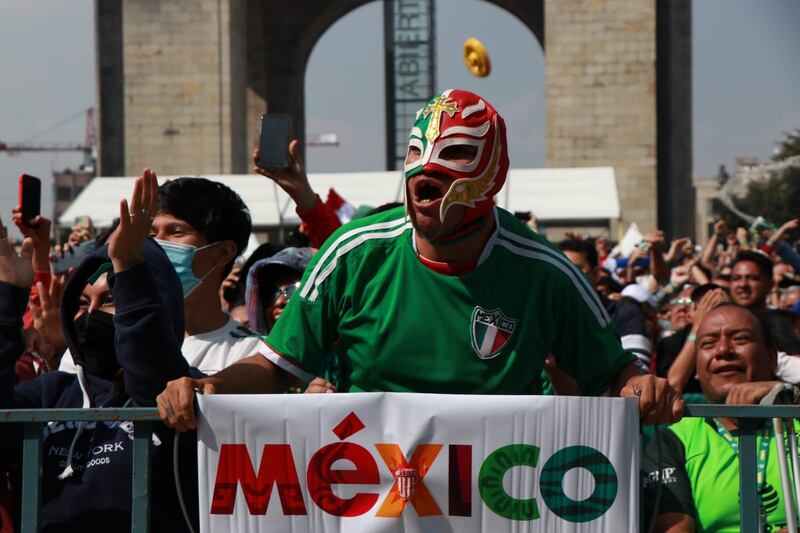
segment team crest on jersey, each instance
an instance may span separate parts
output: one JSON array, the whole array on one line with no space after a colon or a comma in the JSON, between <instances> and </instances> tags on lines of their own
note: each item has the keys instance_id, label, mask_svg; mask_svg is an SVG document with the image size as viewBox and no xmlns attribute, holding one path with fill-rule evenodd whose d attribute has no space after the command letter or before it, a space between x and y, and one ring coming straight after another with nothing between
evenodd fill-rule
<instances>
[{"instance_id":1,"label":"team crest on jersey","mask_svg":"<svg viewBox=\"0 0 800 533\"><path fill-rule=\"evenodd\" d=\"M477 305L472 312L471 326L472 346L479 358L484 359L490 359L498 355L503 349L515 331L518 321L507 316L499 309L486 310Z\"/></svg>"}]
</instances>

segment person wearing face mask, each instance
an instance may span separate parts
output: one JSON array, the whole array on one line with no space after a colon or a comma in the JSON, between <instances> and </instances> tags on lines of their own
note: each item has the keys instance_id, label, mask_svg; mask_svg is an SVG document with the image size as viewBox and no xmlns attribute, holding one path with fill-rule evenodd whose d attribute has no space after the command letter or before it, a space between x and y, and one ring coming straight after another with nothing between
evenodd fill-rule
<instances>
[{"instance_id":1,"label":"person wearing face mask","mask_svg":"<svg viewBox=\"0 0 800 533\"><path fill-rule=\"evenodd\" d=\"M77 367L77 373L51 372L14 386L14 363L22 351L21 321L33 277L30 259L30 241L26 241L19 257L5 238L0 238L0 408L92 408L151 407L168 381L190 374L190 368L180 351L183 338L183 296L179 280L165 252L148 236L157 199L156 175L147 171L136 182L129 210L126 199L120 205L120 224L108 241L80 264L65 287L61 306L62 330ZM71 531L122 531L131 528L131 493L133 421L47 424L42 431L42 452L40 530L48 532ZM158 427L153 434L152 457L151 521L157 531L182 531L186 529L176 494L173 472L171 432ZM191 495L197 489L192 443L188 438L180 450L183 493ZM4 426L0 438L5 457L17 457L21 447L20 427Z\"/></svg>"},{"instance_id":2,"label":"person wearing face mask","mask_svg":"<svg viewBox=\"0 0 800 533\"><path fill-rule=\"evenodd\" d=\"M185 337L182 350L189 365L204 374L210 375L258 351L260 340L256 334L223 311L219 295L219 287L232 268L235 258L246 248L251 229L250 213L239 196L225 185L203 178L184 177L165 182L158 189L158 205L152 226L151 235L164 250L179 276L185 300ZM71 357L65 353L59 370L71 371Z\"/></svg>"},{"instance_id":3,"label":"person wearing face mask","mask_svg":"<svg viewBox=\"0 0 800 533\"><path fill-rule=\"evenodd\" d=\"M245 250L252 228L249 210L237 193L220 183L203 178L184 177L165 182L159 188L158 209L153 222L151 234L165 251L176 270L181 281L185 298L185 335L183 353L189 365L210 376L233 363L257 352L261 341L259 336L232 318L222 310L219 288L233 266L236 257Z\"/></svg>"}]
</instances>

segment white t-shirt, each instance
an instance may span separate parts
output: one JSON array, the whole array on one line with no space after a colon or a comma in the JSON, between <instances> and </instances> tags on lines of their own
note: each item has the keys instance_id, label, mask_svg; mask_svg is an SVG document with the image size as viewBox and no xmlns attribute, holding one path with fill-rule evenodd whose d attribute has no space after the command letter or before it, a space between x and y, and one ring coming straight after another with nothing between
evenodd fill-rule
<instances>
[{"instance_id":1,"label":"white t-shirt","mask_svg":"<svg viewBox=\"0 0 800 533\"><path fill-rule=\"evenodd\" d=\"M182 346L182 352L190 366L194 367L209 375L216 373L237 361L258 353L261 337L230 317L228 322L222 327L212 331L196 335L185 337ZM68 348L61 359L58 370L72 373L76 373L76 367Z\"/></svg>"},{"instance_id":2,"label":"white t-shirt","mask_svg":"<svg viewBox=\"0 0 800 533\"><path fill-rule=\"evenodd\" d=\"M796 385L800 385L800 356L796 355L790 355L779 351L777 355L777 363L776 374L780 380Z\"/></svg>"},{"instance_id":3,"label":"white t-shirt","mask_svg":"<svg viewBox=\"0 0 800 533\"><path fill-rule=\"evenodd\" d=\"M182 351L190 366L195 367L206 374L211 375L240 360L259 352L259 345L263 342L258 335L230 317L228 322L219 329L185 338L182 347Z\"/></svg>"}]
</instances>

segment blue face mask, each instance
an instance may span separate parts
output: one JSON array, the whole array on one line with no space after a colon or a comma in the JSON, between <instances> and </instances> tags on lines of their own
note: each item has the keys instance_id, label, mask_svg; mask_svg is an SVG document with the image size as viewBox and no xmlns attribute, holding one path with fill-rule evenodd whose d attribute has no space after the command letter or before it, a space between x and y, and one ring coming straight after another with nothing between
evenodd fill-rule
<instances>
[{"instance_id":1,"label":"blue face mask","mask_svg":"<svg viewBox=\"0 0 800 533\"><path fill-rule=\"evenodd\" d=\"M168 258L175 269L181 282L184 298L188 297L211 273L215 267L213 267L201 278L195 277L192 267L195 254L201 250L215 245L220 243L213 243L199 248L195 246L186 244L155 239L165 252Z\"/></svg>"}]
</instances>

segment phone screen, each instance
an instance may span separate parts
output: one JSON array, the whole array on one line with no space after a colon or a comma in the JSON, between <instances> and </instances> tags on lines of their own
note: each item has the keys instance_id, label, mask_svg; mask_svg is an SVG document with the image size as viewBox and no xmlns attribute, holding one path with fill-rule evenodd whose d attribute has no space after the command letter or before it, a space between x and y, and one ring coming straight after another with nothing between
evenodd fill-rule
<instances>
[{"instance_id":1,"label":"phone screen","mask_svg":"<svg viewBox=\"0 0 800 533\"><path fill-rule=\"evenodd\" d=\"M57 258L54 265L54 274L59 275L65 273L71 268L75 268L89 255L98 248L96 240L89 240L67 248L63 253L63 255Z\"/></svg>"},{"instance_id":2,"label":"phone screen","mask_svg":"<svg viewBox=\"0 0 800 533\"><path fill-rule=\"evenodd\" d=\"M290 133L291 119L289 115L285 114L266 114L262 116L259 148L260 152L259 161L259 166L266 169L273 168L284 168L288 166L288 149Z\"/></svg>"},{"instance_id":3,"label":"phone screen","mask_svg":"<svg viewBox=\"0 0 800 533\"><path fill-rule=\"evenodd\" d=\"M33 220L40 214L41 192L41 182L39 178L26 174L22 174L19 178L19 203L22 213L22 223L27 226L33 226Z\"/></svg>"}]
</instances>

